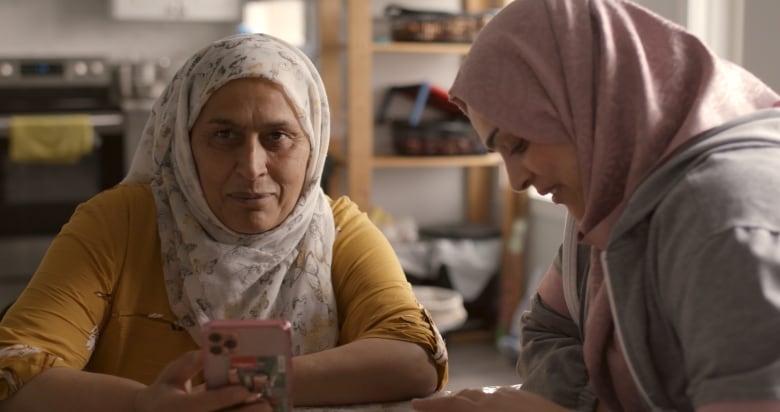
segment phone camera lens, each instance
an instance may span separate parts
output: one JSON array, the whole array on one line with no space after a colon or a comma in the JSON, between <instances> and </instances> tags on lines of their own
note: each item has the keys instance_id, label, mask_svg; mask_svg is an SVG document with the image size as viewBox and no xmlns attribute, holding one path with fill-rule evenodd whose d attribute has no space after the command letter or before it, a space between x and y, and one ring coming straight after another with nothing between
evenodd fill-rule
<instances>
[{"instance_id":1,"label":"phone camera lens","mask_svg":"<svg viewBox=\"0 0 780 412\"><path fill-rule=\"evenodd\" d=\"M208 338L210 342L214 342L215 343L220 341L221 339L221 335L218 333L213 333L209 334Z\"/></svg>"},{"instance_id":2,"label":"phone camera lens","mask_svg":"<svg viewBox=\"0 0 780 412\"><path fill-rule=\"evenodd\" d=\"M210 346L210 352L215 355L220 355L222 352L222 347L220 346Z\"/></svg>"},{"instance_id":3,"label":"phone camera lens","mask_svg":"<svg viewBox=\"0 0 780 412\"><path fill-rule=\"evenodd\" d=\"M224 346L227 348L231 350L236 348L237 344L236 340L233 338L229 338L224 342Z\"/></svg>"}]
</instances>

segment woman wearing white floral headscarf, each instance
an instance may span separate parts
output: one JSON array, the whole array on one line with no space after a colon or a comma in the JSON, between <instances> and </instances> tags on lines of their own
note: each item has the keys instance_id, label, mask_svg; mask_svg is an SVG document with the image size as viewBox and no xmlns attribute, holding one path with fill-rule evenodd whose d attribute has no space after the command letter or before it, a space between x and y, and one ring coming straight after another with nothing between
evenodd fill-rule
<instances>
[{"instance_id":1,"label":"woman wearing white floral headscarf","mask_svg":"<svg viewBox=\"0 0 780 412\"><path fill-rule=\"evenodd\" d=\"M329 114L325 91L315 67L299 50L264 34L230 36L198 52L182 66L155 105L124 183L82 204L50 248L32 282L0 324L0 400L0 410L24 404L37 409L118 410L124 405L135 410L214 410L227 407L250 396L243 387L190 392L190 381L201 369L197 351L201 325L208 320L284 318L292 323L294 399L297 404L341 404L396 400L429 394L446 382L446 349L428 315L418 305L390 246L362 212L346 198L330 200L319 185L329 142Z\"/></svg>"}]
</instances>

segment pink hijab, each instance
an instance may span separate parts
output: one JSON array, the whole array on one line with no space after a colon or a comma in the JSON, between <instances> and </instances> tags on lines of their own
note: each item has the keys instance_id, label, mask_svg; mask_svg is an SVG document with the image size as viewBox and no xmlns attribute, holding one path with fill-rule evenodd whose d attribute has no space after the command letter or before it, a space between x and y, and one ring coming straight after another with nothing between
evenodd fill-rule
<instances>
[{"instance_id":1,"label":"pink hijab","mask_svg":"<svg viewBox=\"0 0 780 412\"><path fill-rule=\"evenodd\" d=\"M450 91L451 98L466 112L472 107L501 130L538 143L569 142L575 144L586 204L580 228L583 241L593 246L589 291L590 309L585 324L585 361L599 399L613 410L631 410L640 404L615 337L606 289L598 256L605 247L611 230L632 194L645 177L668 158L682 144L704 131L741 115L772 106L779 99L777 94L747 71L714 55L701 41L678 26L631 2L620 0L516 0L507 6L482 30L465 59ZM546 300L556 300L552 307L563 307L563 293L559 288L552 296L542 296Z\"/></svg>"}]
</instances>

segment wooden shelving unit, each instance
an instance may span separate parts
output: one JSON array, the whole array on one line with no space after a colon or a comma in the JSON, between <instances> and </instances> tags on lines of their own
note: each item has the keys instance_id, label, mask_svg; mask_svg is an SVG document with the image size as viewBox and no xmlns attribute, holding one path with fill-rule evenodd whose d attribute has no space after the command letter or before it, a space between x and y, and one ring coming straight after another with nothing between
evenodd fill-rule
<instances>
[{"instance_id":1,"label":"wooden shelving unit","mask_svg":"<svg viewBox=\"0 0 780 412\"><path fill-rule=\"evenodd\" d=\"M326 86L331 105L331 116L334 122L331 144L331 158L336 160L336 178L331 180L331 195L348 194L365 212L371 208L371 190L374 170L382 169L456 167L465 169L465 188L466 220L470 223L489 223L492 209L490 202L492 188L496 187L495 170L500 169L503 162L500 156L494 153L466 156L378 156L374 154L374 113L372 92L373 58L374 54L442 54L465 55L471 46L467 44L394 42L376 43L372 40L371 0L319 0L321 40L320 71ZM515 236L514 223L525 218L526 198L524 194L516 194L507 186L503 192L503 207L501 219L504 246L501 267L501 303L497 331L503 334L522 292L522 248L516 247L523 242ZM505 5L511 0L461 0L465 11L476 11Z\"/></svg>"},{"instance_id":2,"label":"wooden shelving unit","mask_svg":"<svg viewBox=\"0 0 780 412\"><path fill-rule=\"evenodd\" d=\"M490 153L482 155L454 156L375 156L373 159L373 168L415 168L438 167L491 167L501 165L503 161L499 155L495 153Z\"/></svg>"},{"instance_id":3,"label":"wooden shelving unit","mask_svg":"<svg viewBox=\"0 0 780 412\"><path fill-rule=\"evenodd\" d=\"M377 42L372 41L372 21L370 0L347 0L339 1L321 0L319 4L321 49L320 68L328 92L334 123L343 120L344 124L334 124L332 140L332 158L336 160L335 178L331 180L332 192L349 195L364 211L370 209L373 174L375 169L402 168L458 167L466 168L466 202L468 206L466 219L471 222L488 222L489 211L483 200L490 197L490 190L494 185L494 173L489 173L503 162L498 154L462 156L374 156L374 136L372 82L374 54L442 54L465 55L471 45L459 43ZM486 0L463 0L464 10L480 10L495 6L496 1Z\"/></svg>"},{"instance_id":4,"label":"wooden shelving unit","mask_svg":"<svg viewBox=\"0 0 780 412\"><path fill-rule=\"evenodd\" d=\"M409 53L432 54L459 54L464 55L469 51L469 44L451 43L430 43L408 42L390 42L388 43L373 43L372 47L372 51L376 53Z\"/></svg>"}]
</instances>

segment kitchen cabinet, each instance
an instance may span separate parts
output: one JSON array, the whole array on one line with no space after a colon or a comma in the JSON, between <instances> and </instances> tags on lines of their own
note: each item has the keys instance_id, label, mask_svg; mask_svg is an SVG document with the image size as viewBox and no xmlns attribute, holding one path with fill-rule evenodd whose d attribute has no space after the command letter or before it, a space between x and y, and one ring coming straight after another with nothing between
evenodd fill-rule
<instances>
[{"instance_id":1,"label":"kitchen cabinet","mask_svg":"<svg viewBox=\"0 0 780 412\"><path fill-rule=\"evenodd\" d=\"M240 21L242 0L111 0L111 15L114 19L121 20L176 21Z\"/></svg>"}]
</instances>

